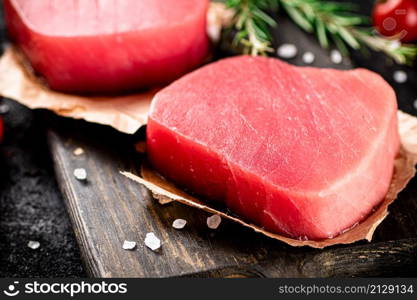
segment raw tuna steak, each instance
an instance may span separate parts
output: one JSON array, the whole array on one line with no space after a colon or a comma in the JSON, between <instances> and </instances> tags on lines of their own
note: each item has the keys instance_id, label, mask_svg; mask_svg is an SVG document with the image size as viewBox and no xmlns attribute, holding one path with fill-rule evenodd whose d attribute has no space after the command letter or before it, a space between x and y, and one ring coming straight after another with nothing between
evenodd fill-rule
<instances>
[{"instance_id":1,"label":"raw tuna steak","mask_svg":"<svg viewBox=\"0 0 417 300\"><path fill-rule=\"evenodd\" d=\"M26 0L4 0L8 30L11 36L21 47L30 60L35 70L43 75L52 89L69 92L100 92L130 90L169 82L179 77L202 62L206 58L208 47L208 39L206 33L206 16L208 0L46 0L30 1Z\"/></svg>"},{"instance_id":2,"label":"raw tuna steak","mask_svg":"<svg viewBox=\"0 0 417 300\"><path fill-rule=\"evenodd\" d=\"M399 149L396 97L391 87L378 75L363 69L348 71L295 67L276 59L241 56L213 63L178 80L157 94L151 108L147 130L147 143L150 163L163 175L179 185L208 199L224 201L231 210L246 219L271 231L302 239L321 239L333 237L355 225L365 217L380 203L387 191L392 176L394 159Z\"/></svg>"}]
</instances>

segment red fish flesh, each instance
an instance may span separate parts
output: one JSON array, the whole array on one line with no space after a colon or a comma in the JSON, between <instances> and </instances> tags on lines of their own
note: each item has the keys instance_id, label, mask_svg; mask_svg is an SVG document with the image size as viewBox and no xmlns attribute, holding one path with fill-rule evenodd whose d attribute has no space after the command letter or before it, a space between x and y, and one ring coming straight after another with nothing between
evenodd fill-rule
<instances>
[{"instance_id":1,"label":"red fish flesh","mask_svg":"<svg viewBox=\"0 0 417 300\"><path fill-rule=\"evenodd\" d=\"M394 91L379 75L364 69L345 71L292 66L277 59L244 56L219 61L186 75L158 93L153 100L147 127L147 146L150 163L164 176L178 185L211 201L223 201L230 210L251 222L273 232L281 233L294 238L319 240L336 236L364 219L383 199L389 187L393 172L394 160L399 148L399 138L397 124L397 103Z\"/></svg>"},{"instance_id":2,"label":"red fish flesh","mask_svg":"<svg viewBox=\"0 0 417 300\"><path fill-rule=\"evenodd\" d=\"M36 71L44 76L51 89L67 92L114 92L130 90L167 83L179 77L204 61L208 50L208 38L206 32L206 17L208 0L50 0L4 0L6 21L10 36L24 51Z\"/></svg>"}]
</instances>

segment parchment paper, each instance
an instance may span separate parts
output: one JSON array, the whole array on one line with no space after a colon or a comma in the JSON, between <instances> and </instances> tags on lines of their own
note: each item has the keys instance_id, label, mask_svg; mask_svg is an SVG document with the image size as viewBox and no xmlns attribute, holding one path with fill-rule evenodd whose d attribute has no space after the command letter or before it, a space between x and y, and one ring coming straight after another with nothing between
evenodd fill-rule
<instances>
[{"instance_id":1,"label":"parchment paper","mask_svg":"<svg viewBox=\"0 0 417 300\"><path fill-rule=\"evenodd\" d=\"M409 181L415 176L415 166L417 163L417 118L402 112L398 110L399 128L399 132L401 140L401 149L395 161L394 172L389 191L382 202L367 218L357 225L334 238L317 241L309 240L300 240L291 238L278 234L267 231L238 217L232 216L223 211L210 207L210 203L199 200L187 194L160 176L145 164L142 166L141 177L128 172L120 172L125 176L147 187L152 193L154 198L158 200L161 204L166 204L172 201L177 201L183 204L215 214L238 223L254 230L271 238L282 241L292 246L309 246L315 248L322 248L338 244L347 244L362 240L366 240L371 241L374 232L377 227L385 218L388 214L388 207L397 197L398 193L404 189Z\"/></svg>"},{"instance_id":2,"label":"parchment paper","mask_svg":"<svg viewBox=\"0 0 417 300\"><path fill-rule=\"evenodd\" d=\"M0 94L4 97L12 99L32 109L47 109L52 111L61 116L79 119L83 119L90 122L111 126L124 133L133 134L143 125L147 123L147 115L150 103L157 90L153 90L141 93L115 97L89 97L62 93L53 91L46 87L40 80L32 74L24 64L23 56L13 47L8 47L0 60Z\"/></svg>"}]
</instances>

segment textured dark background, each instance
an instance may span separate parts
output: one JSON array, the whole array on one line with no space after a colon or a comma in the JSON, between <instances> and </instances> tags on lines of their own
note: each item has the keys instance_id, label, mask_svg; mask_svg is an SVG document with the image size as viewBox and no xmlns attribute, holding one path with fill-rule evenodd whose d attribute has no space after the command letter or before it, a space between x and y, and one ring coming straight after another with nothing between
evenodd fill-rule
<instances>
[{"instance_id":1,"label":"textured dark background","mask_svg":"<svg viewBox=\"0 0 417 300\"><path fill-rule=\"evenodd\" d=\"M55 178L46 139L46 131L51 114L40 111L31 111L9 100L3 100L0 104L7 104L11 110L3 116L5 123L5 138L3 143L0 147L0 277L72 277L86 276L68 216L60 193ZM380 73L393 85L396 90L401 109L415 115L417 111L412 104L417 97L417 78L411 69L406 68L410 77L407 83L400 85L392 81L392 71L401 68L388 63L385 57L376 54L366 58L355 54L353 58L356 65L370 68ZM363 13L368 14L372 5L373 0L355 0L360 5ZM35 251L26 246L29 240L35 240L41 242L41 247ZM3 22L0 18L0 40L5 41Z\"/></svg>"},{"instance_id":2,"label":"textured dark background","mask_svg":"<svg viewBox=\"0 0 417 300\"><path fill-rule=\"evenodd\" d=\"M1 100L0 105L6 104L11 110L2 116L5 122L5 140L0 146L0 277L73 277L86 276L82 264L78 248L62 198L55 179L52 163L46 140L46 125L44 121L51 116L41 111L32 111L10 100ZM34 250L27 247L28 240L40 241L41 245L40 249ZM1 41L5 41L3 18L0 18Z\"/></svg>"},{"instance_id":3,"label":"textured dark background","mask_svg":"<svg viewBox=\"0 0 417 300\"><path fill-rule=\"evenodd\" d=\"M56 182L47 144L43 119L45 115L41 112L33 112L11 101L3 100L10 107L10 111L3 117L6 125L4 142L0 147L0 277L52 277L85 276L81 262L79 252L64 205L63 201ZM40 241L41 245L40 249L34 250L27 247L28 240Z\"/></svg>"}]
</instances>

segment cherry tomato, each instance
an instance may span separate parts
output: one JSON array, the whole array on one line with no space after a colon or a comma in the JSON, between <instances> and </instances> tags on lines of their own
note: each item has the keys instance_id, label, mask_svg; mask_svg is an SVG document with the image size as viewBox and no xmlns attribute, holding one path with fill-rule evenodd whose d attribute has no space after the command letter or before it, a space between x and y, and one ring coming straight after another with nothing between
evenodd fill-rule
<instances>
[{"instance_id":1,"label":"cherry tomato","mask_svg":"<svg viewBox=\"0 0 417 300\"><path fill-rule=\"evenodd\" d=\"M399 39L404 42L411 42L417 40L417 0L378 0L375 4L372 15L374 26L382 35L390 37L394 36L398 36Z\"/></svg>"}]
</instances>

